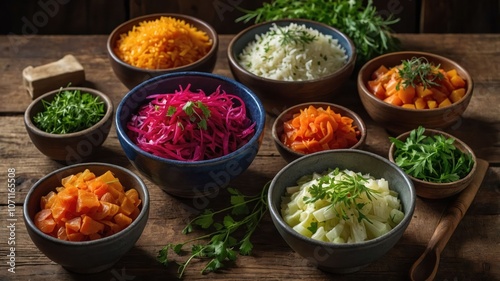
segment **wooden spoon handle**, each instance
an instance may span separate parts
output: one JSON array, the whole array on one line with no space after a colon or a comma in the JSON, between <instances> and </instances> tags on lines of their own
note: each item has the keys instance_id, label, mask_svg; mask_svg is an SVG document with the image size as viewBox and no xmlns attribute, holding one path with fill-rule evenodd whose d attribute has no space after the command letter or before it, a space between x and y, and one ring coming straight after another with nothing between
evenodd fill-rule
<instances>
[{"instance_id":1,"label":"wooden spoon handle","mask_svg":"<svg viewBox=\"0 0 500 281\"><path fill-rule=\"evenodd\" d=\"M477 159L477 168L475 177L467 188L463 190L452 204L448 208L438 224L435 231L428 244L428 247L433 248L439 253L443 250L457 226L467 211L473 200L481 184L489 165L487 161L481 159Z\"/></svg>"}]
</instances>

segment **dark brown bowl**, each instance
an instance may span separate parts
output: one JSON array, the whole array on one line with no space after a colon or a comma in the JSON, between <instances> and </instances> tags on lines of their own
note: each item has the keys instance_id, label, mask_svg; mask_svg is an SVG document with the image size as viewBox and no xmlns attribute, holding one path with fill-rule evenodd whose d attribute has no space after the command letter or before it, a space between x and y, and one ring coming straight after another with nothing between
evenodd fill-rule
<instances>
[{"instance_id":1,"label":"dark brown bowl","mask_svg":"<svg viewBox=\"0 0 500 281\"><path fill-rule=\"evenodd\" d=\"M443 131L431 129L426 129L424 133L427 136L442 135L447 138L453 138L455 147L456 147L464 153L471 154L474 161L474 164L471 170L467 176L457 181L448 183L434 183L418 179L409 175L414 184L418 196L430 199L438 199L452 196L462 191L470 184L474 177L477 167L477 159L472 149L465 143L461 140ZM394 144L391 144L389 151L388 157L391 162L395 163L394 156L396 148ZM397 140L405 141L410 134L410 130L396 137Z\"/></svg>"},{"instance_id":2,"label":"dark brown bowl","mask_svg":"<svg viewBox=\"0 0 500 281\"><path fill-rule=\"evenodd\" d=\"M123 23L114 29L109 36L107 42L107 51L111 66L116 76L127 88L131 89L142 82L154 77L167 73L189 71L212 72L216 64L219 41L217 32L211 25L201 20L191 16L181 14L165 13L159 14L152 14L139 17L130 20ZM155 20L161 17L170 17L182 20L207 34L212 41L212 47L206 55L197 61L187 65L168 69L146 69L133 66L123 61L117 56L113 50L120 35L125 34L141 22Z\"/></svg>"},{"instance_id":3,"label":"dark brown bowl","mask_svg":"<svg viewBox=\"0 0 500 281\"><path fill-rule=\"evenodd\" d=\"M254 91L262 101L265 107L267 112L277 116L286 108L298 104L306 102L317 101L332 102L335 96L341 92L341 88L351 75L355 65L356 57L356 51L353 43L350 38L338 30L330 26L321 23L308 20L298 19L287 19L267 22L254 25L243 30L234 37L229 44L227 52L230 69L236 80L242 83ZM303 81L282 81L261 77L250 72L240 65L238 57L244 48L250 43L255 40L255 36L261 34L265 33L275 24L280 27L287 26L291 23L302 24L309 28L315 29L326 35L332 35L346 51L348 58L347 63L337 71L318 79Z\"/></svg>"},{"instance_id":4,"label":"dark brown bowl","mask_svg":"<svg viewBox=\"0 0 500 281\"><path fill-rule=\"evenodd\" d=\"M105 114L101 120L93 126L84 130L77 132L65 134L54 134L45 132L38 128L32 121L35 115L45 109L41 100L50 101L58 94L60 90L54 90L43 95L34 100L27 108L24 114L24 121L26 130L31 140L40 152L53 160L60 161L70 164L80 163L95 154L106 139L112 125L112 119L114 107L110 98L102 92L90 88L76 87L67 87L66 90L79 90L83 92L89 93L99 98L105 105Z\"/></svg>"},{"instance_id":5,"label":"dark brown bowl","mask_svg":"<svg viewBox=\"0 0 500 281\"><path fill-rule=\"evenodd\" d=\"M100 272L110 268L118 262L122 256L132 249L142 234L148 220L150 204L148 188L139 177L129 170L115 165L104 163L84 163L64 167L48 174L35 183L29 190L25 198L23 206L23 216L28 235L37 248L29 247L30 251L36 251L36 248L51 260L68 270L73 272L85 274ZM127 190L133 188L137 190L141 201L140 213L134 221L124 229L112 235L91 241L65 241L46 234L39 230L35 224L34 217L39 210L41 197L61 186L61 179L68 176L85 170L87 169L99 176L110 170L116 176Z\"/></svg>"},{"instance_id":6,"label":"dark brown bowl","mask_svg":"<svg viewBox=\"0 0 500 281\"><path fill-rule=\"evenodd\" d=\"M421 126L432 129L445 129L452 126L457 123L466 109L472 96L474 83L470 74L465 68L453 60L434 54L423 52L407 51L390 53L374 58L365 64L360 70L357 79L358 94L364 107L371 118L390 133L396 135L406 132ZM378 98L374 94L370 92L366 85L372 74L379 66L384 65L389 68L401 64L402 60L410 59L414 57L425 57L430 63L439 64L444 70L456 69L459 75L466 80L467 86L465 96L459 101L449 106L443 108L429 109L408 109L389 104Z\"/></svg>"},{"instance_id":7,"label":"dark brown bowl","mask_svg":"<svg viewBox=\"0 0 500 281\"><path fill-rule=\"evenodd\" d=\"M347 108L336 104L320 102L310 102L296 105L286 109L276 118L272 126L272 137L276 148L285 161L290 162L308 154L301 153L293 150L285 145L281 140L281 136L284 130L283 127L283 123L293 118L293 115L310 106L319 107L325 109L329 106L334 112L353 119L353 124L356 126L360 133L359 141L350 148L353 149L360 149L364 144L366 139L367 131L365 124L359 115Z\"/></svg>"}]
</instances>

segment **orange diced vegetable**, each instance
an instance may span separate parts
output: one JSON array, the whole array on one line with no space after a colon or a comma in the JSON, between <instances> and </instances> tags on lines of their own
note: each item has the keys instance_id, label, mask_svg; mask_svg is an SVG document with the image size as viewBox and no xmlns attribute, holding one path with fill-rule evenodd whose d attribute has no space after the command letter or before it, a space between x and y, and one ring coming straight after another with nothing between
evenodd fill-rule
<instances>
[{"instance_id":1,"label":"orange diced vegetable","mask_svg":"<svg viewBox=\"0 0 500 281\"><path fill-rule=\"evenodd\" d=\"M461 88L465 87L466 83L465 82L460 76L456 75L452 77L451 76L450 80L453 85L457 88Z\"/></svg>"},{"instance_id":2,"label":"orange diced vegetable","mask_svg":"<svg viewBox=\"0 0 500 281\"><path fill-rule=\"evenodd\" d=\"M61 181L62 186L56 188L40 199L41 210L35 216L35 225L45 233L62 240L73 241L86 241L93 240L108 236L124 229L139 215L141 202L138 192L134 189L125 190L117 178L109 171L98 177L87 169L82 172L65 177Z\"/></svg>"},{"instance_id":3,"label":"orange diced vegetable","mask_svg":"<svg viewBox=\"0 0 500 281\"><path fill-rule=\"evenodd\" d=\"M445 100L447 97L447 95L438 89L436 88L432 88L431 91L433 92L432 96L433 98L438 104Z\"/></svg>"},{"instance_id":4,"label":"orange diced vegetable","mask_svg":"<svg viewBox=\"0 0 500 281\"><path fill-rule=\"evenodd\" d=\"M381 65L379 68L372 73L371 78L372 80L376 80L377 78L381 77L389 71L384 65Z\"/></svg>"},{"instance_id":5,"label":"orange diced vegetable","mask_svg":"<svg viewBox=\"0 0 500 281\"><path fill-rule=\"evenodd\" d=\"M403 103L401 99L400 99L398 95L391 95L393 96L388 96L388 97L384 99L384 101L390 104L397 106L401 106Z\"/></svg>"},{"instance_id":6,"label":"orange diced vegetable","mask_svg":"<svg viewBox=\"0 0 500 281\"><path fill-rule=\"evenodd\" d=\"M416 93L418 97L424 98L433 94L431 90L428 88L423 87L425 86L419 85L416 88Z\"/></svg>"},{"instance_id":7,"label":"orange diced vegetable","mask_svg":"<svg viewBox=\"0 0 500 281\"><path fill-rule=\"evenodd\" d=\"M415 88L411 86L406 87L406 88L401 86L396 92L401 100L404 104L409 104L413 103L413 100L415 96Z\"/></svg>"},{"instance_id":8,"label":"orange diced vegetable","mask_svg":"<svg viewBox=\"0 0 500 281\"><path fill-rule=\"evenodd\" d=\"M413 104L404 104L403 103L402 108L412 109L416 109L415 105Z\"/></svg>"},{"instance_id":9,"label":"orange diced vegetable","mask_svg":"<svg viewBox=\"0 0 500 281\"><path fill-rule=\"evenodd\" d=\"M425 109L427 106L427 104L423 97L418 97L417 99L416 97L414 104L416 109Z\"/></svg>"},{"instance_id":10,"label":"orange diced vegetable","mask_svg":"<svg viewBox=\"0 0 500 281\"><path fill-rule=\"evenodd\" d=\"M463 88L458 88L460 89L453 90L450 95L449 97L452 102L455 103L462 99L465 94L465 89Z\"/></svg>"},{"instance_id":11,"label":"orange diced vegetable","mask_svg":"<svg viewBox=\"0 0 500 281\"><path fill-rule=\"evenodd\" d=\"M434 100L428 100L427 103L428 108L430 109L437 108L438 105L436 101Z\"/></svg>"},{"instance_id":12,"label":"orange diced vegetable","mask_svg":"<svg viewBox=\"0 0 500 281\"><path fill-rule=\"evenodd\" d=\"M440 108L444 107L449 106L452 104L450 100L447 98L446 97L443 101L438 104L439 109Z\"/></svg>"}]
</instances>

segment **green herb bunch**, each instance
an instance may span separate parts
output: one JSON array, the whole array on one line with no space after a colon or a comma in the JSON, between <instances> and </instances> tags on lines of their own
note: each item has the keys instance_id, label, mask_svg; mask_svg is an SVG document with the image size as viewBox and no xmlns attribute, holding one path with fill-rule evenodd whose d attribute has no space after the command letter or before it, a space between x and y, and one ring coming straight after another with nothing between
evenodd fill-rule
<instances>
[{"instance_id":1,"label":"green herb bunch","mask_svg":"<svg viewBox=\"0 0 500 281\"><path fill-rule=\"evenodd\" d=\"M88 128L94 125L101 120L105 113L104 102L100 98L89 93L83 93L79 90L67 90L61 89L55 96L51 102L42 99L44 110L40 112L33 117L34 124L40 129L48 133L59 134L66 134L80 131Z\"/></svg>"},{"instance_id":2,"label":"green herb bunch","mask_svg":"<svg viewBox=\"0 0 500 281\"><path fill-rule=\"evenodd\" d=\"M190 122L196 122L196 123L200 129L207 130L208 123L207 122L208 118L212 115L210 110L203 102L199 101L193 102L195 101L187 101L182 108L182 109L189 119ZM169 106L167 112L167 117L171 117L177 112L177 107L173 106ZM178 126L183 126L182 122L178 122Z\"/></svg>"},{"instance_id":3,"label":"green herb bunch","mask_svg":"<svg viewBox=\"0 0 500 281\"><path fill-rule=\"evenodd\" d=\"M452 182L460 179L466 176L470 171L474 163L472 156L463 152L455 147L453 138L447 138L441 135L428 136L424 135L425 129L421 126L411 131L409 137L404 141L391 137L389 139L396 147L394 155L395 163L410 175L418 179L430 182L441 183Z\"/></svg>"},{"instance_id":4,"label":"green herb bunch","mask_svg":"<svg viewBox=\"0 0 500 281\"><path fill-rule=\"evenodd\" d=\"M440 85L437 81L443 80L444 76L439 70L440 65L434 66L433 64L429 63L427 59L423 57L414 57L408 60L403 60L401 67L398 71L399 76L402 78L402 82L397 83L396 90L399 90L400 86L400 83L402 83L405 90L408 86L416 87L416 85L421 85L425 88L429 88L433 86L438 86Z\"/></svg>"},{"instance_id":5,"label":"green herb bunch","mask_svg":"<svg viewBox=\"0 0 500 281\"><path fill-rule=\"evenodd\" d=\"M346 212L346 209L355 210L358 215L358 222L364 219L369 220L363 213L362 210L365 204L357 202L363 195L371 201L373 196L378 192L366 186L367 180L364 176L358 173L350 174L343 172L338 168L334 169L332 172L334 176L325 175L317 179L317 183L313 184L309 189L310 197L304 197L304 203L313 203L319 200L325 200L329 201L332 207L339 211L339 219L348 220L349 218ZM336 207L340 205L340 209Z\"/></svg>"},{"instance_id":6,"label":"green herb bunch","mask_svg":"<svg viewBox=\"0 0 500 281\"><path fill-rule=\"evenodd\" d=\"M272 20L291 18L297 18L313 20L335 27L352 39L357 51L357 59L359 65L378 55L397 50L401 47L398 39L392 35L393 31L390 26L399 21L399 17L394 19L392 15L387 18L383 18L377 11L371 0L364 4L365 1L345 0L274 0L269 3L265 2L263 6L252 11L240 8L239 9L246 14L240 17L235 21L247 23L252 20L256 23Z\"/></svg>"},{"instance_id":7,"label":"green herb bunch","mask_svg":"<svg viewBox=\"0 0 500 281\"><path fill-rule=\"evenodd\" d=\"M186 252L184 247L190 247L190 255L184 262L178 263L178 277L181 279L186 269L194 259L206 260L206 264L200 273L205 274L226 267L225 263L233 262L237 259L237 255L250 255L253 248L251 237L256 230L261 220L267 211L267 191L270 183L267 183L259 195L253 196L245 196L236 189L231 188L227 188L230 194L230 206L216 211L206 209L202 214L191 220L183 230L182 234L190 234L195 226L212 232L186 241L181 243L169 243L158 252L157 260L166 266L170 265L172 262L169 253L171 249L176 255L181 255Z\"/></svg>"}]
</instances>

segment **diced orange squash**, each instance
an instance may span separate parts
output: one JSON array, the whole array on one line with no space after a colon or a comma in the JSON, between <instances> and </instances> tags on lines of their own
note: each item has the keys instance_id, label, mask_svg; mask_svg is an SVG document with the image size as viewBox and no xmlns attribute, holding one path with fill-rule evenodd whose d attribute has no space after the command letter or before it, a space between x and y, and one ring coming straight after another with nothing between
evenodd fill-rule
<instances>
[{"instance_id":1,"label":"diced orange squash","mask_svg":"<svg viewBox=\"0 0 500 281\"><path fill-rule=\"evenodd\" d=\"M386 91L382 85L382 84L376 81L369 81L368 83L368 87L371 92L377 97L380 99L382 99L385 97L386 93Z\"/></svg>"},{"instance_id":2,"label":"diced orange squash","mask_svg":"<svg viewBox=\"0 0 500 281\"><path fill-rule=\"evenodd\" d=\"M453 102L451 103L455 103L457 102L461 99L462 99L465 94L465 90L464 88L460 88L451 92L449 99Z\"/></svg>"},{"instance_id":3,"label":"diced orange squash","mask_svg":"<svg viewBox=\"0 0 500 281\"><path fill-rule=\"evenodd\" d=\"M438 107L440 108L444 107L449 106L452 104L450 100L447 98L445 99L441 102L439 103Z\"/></svg>"},{"instance_id":4,"label":"diced orange squash","mask_svg":"<svg viewBox=\"0 0 500 281\"><path fill-rule=\"evenodd\" d=\"M81 217L77 216L79 217L75 217L67 221L66 220L65 226L66 232L70 232L69 229L72 232L78 232L80 229L82 221Z\"/></svg>"},{"instance_id":5,"label":"diced orange squash","mask_svg":"<svg viewBox=\"0 0 500 281\"><path fill-rule=\"evenodd\" d=\"M118 203L117 202L113 195L109 192L109 189L107 193L106 191L105 195L104 193L100 199L101 203L102 201L114 204Z\"/></svg>"},{"instance_id":6,"label":"diced orange squash","mask_svg":"<svg viewBox=\"0 0 500 281\"><path fill-rule=\"evenodd\" d=\"M406 103L408 104L404 104L403 103L402 108L412 109L415 109L416 108L414 104L412 103Z\"/></svg>"},{"instance_id":7,"label":"diced orange squash","mask_svg":"<svg viewBox=\"0 0 500 281\"><path fill-rule=\"evenodd\" d=\"M437 108L438 104L435 100L428 100L427 102L427 106L430 110L431 109Z\"/></svg>"},{"instance_id":8,"label":"diced orange squash","mask_svg":"<svg viewBox=\"0 0 500 281\"><path fill-rule=\"evenodd\" d=\"M126 215L122 213L119 213L114 216L115 223L122 227L125 227L131 224L132 223L132 219Z\"/></svg>"},{"instance_id":9,"label":"diced orange squash","mask_svg":"<svg viewBox=\"0 0 500 281\"><path fill-rule=\"evenodd\" d=\"M78 190L78 195L76 211L81 213L85 213L89 212L94 209L99 207L100 205L99 201L96 195L91 192L88 192L82 189Z\"/></svg>"},{"instance_id":10,"label":"diced orange squash","mask_svg":"<svg viewBox=\"0 0 500 281\"><path fill-rule=\"evenodd\" d=\"M141 201L139 197L139 195L136 189L130 189L125 192L126 197L128 197L133 202L136 207L141 203Z\"/></svg>"},{"instance_id":11,"label":"diced orange squash","mask_svg":"<svg viewBox=\"0 0 500 281\"><path fill-rule=\"evenodd\" d=\"M456 69L452 69L446 72L446 73L448 77L449 78L450 78L459 74L457 73Z\"/></svg>"},{"instance_id":12,"label":"diced orange squash","mask_svg":"<svg viewBox=\"0 0 500 281\"><path fill-rule=\"evenodd\" d=\"M425 109L427 108L427 104L423 97L417 97L415 100L414 104L416 109Z\"/></svg>"},{"instance_id":13,"label":"diced orange squash","mask_svg":"<svg viewBox=\"0 0 500 281\"><path fill-rule=\"evenodd\" d=\"M411 86L406 87L406 88L400 85L399 89L397 90L396 91L396 92L403 103L404 104L412 104L415 96L415 88Z\"/></svg>"},{"instance_id":14,"label":"diced orange squash","mask_svg":"<svg viewBox=\"0 0 500 281\"><path fill-rule=\"evenodd\" d=\"M53 218L50 209L43 209L35 215L34 220L35 224L42 232L47 233L52 233L56 227L56 223Z\"/></svg>"},{"instance_id":15,"label":"diced orange squash","mask_svg":"<svg viewBox=\"0 0 500 281\"><path fill-rule=\"evenodd\" d=\"M379 68L372 73L371 78L373 80L375 80L387 73L389 70L386 66L382 65Z\"/></svg>"},{"instance_id":16,"label":"diced orange squash","mask_svg":"<svg viewBox=\"0 0 500 281\"><path fill-rule=\"evenodd\" d=\"M84 215L82 221L80 232L81 233L85 235L88 235L101 232L104 228L104 224L101 223L91 218L90 216Z\"/></svg>"},{"instance_id":17,"label":"diced orange squash","mask_svg":"<svg viewBox=\"0 0 500 281\"><path fill-rule=\"evenodd\" d=\"M397 106L401 106L403 103L399 97L398 95L394 95L390 96L384 99L384 101L390 104Z\"/></svg>"},{"instance_id":18,"label":"diced orange squash","mask_svg":"<svg viewBox=\"0 0 500 281\"><path fill-rule=\"evenodd\" d=\"M450 78L451 84L452 84L456 87L454 88L461 88L465 87L466 83L465 82L459 75L456 75Z\"/></svg>"},{"instance_id":19,"label":"diced orange squash","mask_svg":"<svg viewBox=\"0 0 500 281\"><path fill-rule=\"evenodd\" d=\"M419 85L416 88L416 93L418 97L424 98L433 94L433 92L428 88L423 87L425 86Z\"/></svg>"},{"instance_id":20,"label":"diced orange squash","mask_svg":"<svg viewBox=\"0 0 500 281\"><path fill-rule=\"evenodd\" d=\"M432 93L433 91L432 97L438 104L440 103L447 98L447 95L441 91L436 88L431 88Z\"/></svg>"},{"instance_id":21,"label":"diced orange squash","mask_svg":"<svg viewBox=\"0 0 500 281\"><path fill-rule=\"evenodd\" d=\"M394 94L396 91L396 86L398 85L399 81L395 79L391 79L385 84L386 96L390 96Z\"/></svg>"},{"instance_id":22,"label":"diced orange squash","mask_svg":"<svg viewBox=\"0 0 500 281\"><path fill-rule=\"evenodd\" d=\"M134 202L126 196L125 195L122 204L121 202L120 209L121 213L122 213L128 216L132 213L135 208Z\"/></svg>"},{"instance_id":23,"label":"diced orange squash","mask_svg":"<svg viewBox=\"0 0 500 281\"><path fill-rule=\"evenodd\" d=\"M111 187L111 186L116 188L115 189L121 192L124 192L124 189L119 180L119 179L114 176L111 171L107 171L107 172L100 176L99 177L100 181L101 181L107 184Z\"/></svg>"},{"instance_id":24,"label":"diced orange squash","mask_svg":"<svg viewBox=\"0 0 500 281\"><path fill-rule=\"evenodd\" d=\"M54 204L55 200L57 197L55 192L54 191L50 191L47 195L41 197L41 200L40 205L41 209L49 209Z\"/></svg>"},{"instance_id":25,"label":"diced orange squash","mask_svg":"<svg viewBox=\"0 0 500 281\"><path fill-rule=\"evenodd\" d=\"M84 241L85 237L86 236L82 233L80 232L76 232L74 233L66 233L66 235L69 241L73 241L77 242Z\"/></svg>"},{"instance_id":26,"label":"diced orange squash","mask_svg":"<svg viewBox=\"0 0 500 281\"><path fill-rule=\"evenodd\" d=\"M104 211L106 215L105 218L109 219L115 216L120 210L120 206L119 205L102 201L101 202L101 203L103 206Z\"/></svg>"}]
</instances>

